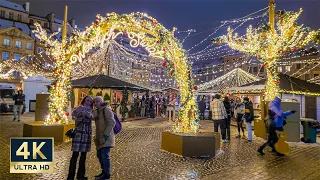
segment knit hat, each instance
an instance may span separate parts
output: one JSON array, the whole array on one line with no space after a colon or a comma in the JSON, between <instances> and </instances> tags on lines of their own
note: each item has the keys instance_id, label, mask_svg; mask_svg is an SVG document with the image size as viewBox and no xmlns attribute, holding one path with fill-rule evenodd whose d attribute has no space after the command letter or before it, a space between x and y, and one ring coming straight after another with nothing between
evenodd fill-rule
<instances>
[{"instance_id":1,"label":"knit hat","mask_svg":"<svg viewBox=\"0 0 320 180\"><path fill-rule=\"evenodd\" d=\"M249 98L247 97L245 97L242 99L249 102Z\"/></svg>"},{"instance_id":2,"label":"knit hat","mask_svg":"<svg viewBox=\"0 0 320 180\"><path fill-rule=\"evenodd\" d=\"M219 99L220 99L221 96L219 94L215 94L214 98Z\"/></svg>"}]
</instances>

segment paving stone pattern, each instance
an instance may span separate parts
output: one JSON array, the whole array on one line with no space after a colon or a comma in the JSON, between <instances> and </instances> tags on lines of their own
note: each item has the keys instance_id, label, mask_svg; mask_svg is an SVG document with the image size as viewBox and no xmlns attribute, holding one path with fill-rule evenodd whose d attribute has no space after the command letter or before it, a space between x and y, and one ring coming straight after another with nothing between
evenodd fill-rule
<instances>
[{"instance_id":1,"label":"paving stone pattern","mask_svg":"<svg viewBox=\"0 0 320 180\"><path fill-rule=\"evenodd\" d=\"M232 138L230 144L223 144L221 150L216 157L211 159L199 158L186 158L177 156L160 150L161 136L162 131L170 129L171 124L160 119L149 119L123 123L124 129L116 137L116 147L111 150L112 179L116 179L127 180L131 179L136 180L166 179L170 180L183 179L201 179L210 180L214 179L239 180L243 179L247 180L256 179L262 180L267 179L294 179L298 180L302 179L313 180L320 179L320 144L289 143L293 150L288 156L282 157L274 156L268 148L264 157L258 156L256 152L257 147L263 142L260 138L254 138L254 143L248 143L243 139ZM9 174L10 137L22 137L22 122L12 122L11 116L1 116L0 118L0 179L10 180L21 179L66 179L69 162L71 155L71 143L55 143L55 172L52 174ZM87 157L87 174L91 180L94 176L100 173L100 167L94 151L91 151ZM212 129L212 123L204 121L201 127L205 129ZM29 121L34 117L31 115L25 115L23 121ZM232 132L235 136L235 130L233 127Z\"/></svg>"}]
</instances>

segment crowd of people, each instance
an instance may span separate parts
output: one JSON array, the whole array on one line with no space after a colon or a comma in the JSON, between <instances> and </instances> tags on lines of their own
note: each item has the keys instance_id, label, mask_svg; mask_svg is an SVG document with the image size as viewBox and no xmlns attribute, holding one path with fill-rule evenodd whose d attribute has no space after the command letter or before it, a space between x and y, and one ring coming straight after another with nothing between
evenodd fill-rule
<instances>
[{"instance_id":1,"label":"crowd of people","mask_svg":"<svg viewBox=\"0 0 320 180\"><path fill-rule=\"evenodd\" d=\"M227 96L222 100L220 95L216 94L213 99L210 103L211 117L214 123L214 132L218 132L220 127L222 141L225 143L229 142L231 138L231 134L230 127L232 118L236 119L238 127L238 134L237 138L241 138L241 129L242 131L242 137L245 138L243 123L246 122L246 127L248 134L248 139L247 137L248 142L252 142L252 122L254 118L254 113L252 103L248 97L244 97L242 102L237 96L235 103L233 99L229 100Z\"/></svg>"},{"instance_id":2,"label":"crowd of people","mask_svg":"<svg viewBox=\"0 0 320 180\"><path fill-rule=\"evenodd\" d=\"M248 97L244 97L242 101L238 96L235 101L233 99L229 100L227 96L222 100L220 95L216 94L213 99L210 103L210 109L211 115L210 119L212 119L214 124L214 132L218 132L220 127L221 138L224 143L230 142L231 133L230 132L230 122L233 117L237 123L238 134L236 138L241 138L247 139L248 142L252 142L252 123L254 119L254 114L253 105ZM260 146L258 150L259 154L264 155L264 148L269 145L277 155L284 155L276 151L275 145L278 141L278 134L284 130L283 127L286 123L286 117L297 112L294 110L283 112L280 105L282 100L278 97L275 97L275 99L269 103L268 115L265 119L266 123L268 137L267 142ZM199 103L200 114L200 118L204 120L204 98ZM244 124L245 122L247 133L247 138L244 130Z\"/></svg>"},{"instance_id":3,"label":"crowd of people","mask_svg":"<svg viewBox=\"0 0 320 180\"><path fill-rule=\"evenodd\" d=\"M135 115L139 117L155 118L157 114L158 111L162 117L165 117L167 107L168 103L169 105L168 98L164 98L152 96L150 97L142 96L141 100L138 95L137 97L134 98Z\"/></svg>"}]
</instances>

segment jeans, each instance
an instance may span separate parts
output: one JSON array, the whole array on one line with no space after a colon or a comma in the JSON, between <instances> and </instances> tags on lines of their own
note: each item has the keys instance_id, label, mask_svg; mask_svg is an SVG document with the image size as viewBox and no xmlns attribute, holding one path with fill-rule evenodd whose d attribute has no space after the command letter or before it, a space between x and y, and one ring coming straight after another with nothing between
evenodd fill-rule
<instances>
[{"instance_id":1,"label":"jeans","mask_svg":"<svg viewBox=\"0 0 320 180\"><path fill-rule=\"evenodd\" d=\"M221 135L223 140L227 139L226 138L226 122L223 118L223 120L214 120L214 132L218 132L218 129L220 125Z\"/></svg>"},{"instance_id":2,"label":"jeans","mask_svg":"<svg viewBox=\"0 0 320 180\"><path fill-rule=\"evenodd\" d=\"M13 112L14 110L14 119L16 119L17 115L17 110L18 112L18 120L20 120L20 117L22 113L23 107L23 105L14 105Z\"/></svg>"},{"instance_id":3,"label":"jeans","mask_svg":"<svg viewBox=\"0 0 320 180\"><path fill-rule=\"evenodd\" d=\"M141 108L141 113L140 113L142 117L145 117L146 108L144 107Z\"/></svg>"},{"instance_id":4,"label":"jeans","mask_svg":"<svg viewBox=\"0 0 320 180\"><path fill-rule=\"evenodd\" d=\"M102 171L105 175L110 175L110 147L104 147L98 150L97 151L97 156L99 160Z\"/></svg>"},{"instance_id":5,"label":"jeans","mask_svg":"<svg viewBox=\"0 0 320 180\"><path fill-rule=\"evenodd\" d=\"M229 118L225 119L226 127L226 136L229 141L231 137L230 126L231 122L231 118L227 117Z\"/></svg>"},{"instance_id":6,"label":"jeans","mask_svg":"<svg viewBox=\"0 0 320 180\"><path fill-rule=\"evenodd\" d=\"M76 165L79 154L79 152L73 152L70 162L69 169L68 179L74 179L76 169ZM77 173L77 178L81 178L85 176L85 171L86 171L85 167L86 157L87 152L81 152L80 161L79 160L79 165Z\"/></svg>"},{"instance_id":7,"label":"jeans","mask_svg":"<svg viewBox=\"0 0 320 180\"><path fill-rule=\"evenodd\" d=\"M248 140L251 141L252 141L252 126L251 122L246 122L246 129L248 133Z\"/></svg>"}]
</instances>

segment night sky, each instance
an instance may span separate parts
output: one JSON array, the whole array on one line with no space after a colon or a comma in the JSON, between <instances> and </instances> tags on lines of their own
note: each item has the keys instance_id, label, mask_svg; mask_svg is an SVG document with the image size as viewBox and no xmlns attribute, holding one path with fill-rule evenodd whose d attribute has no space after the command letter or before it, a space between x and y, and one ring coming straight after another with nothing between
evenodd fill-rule
<instances>
[{"instance_id":1,"label":"night sky","mask_svg":"<svg viewBox=\"0 0 320 180\"><path fill-rule=\"evenodd\" d=\"M220 25L220 21L225 20L242 17L268 6L269 0L125 0L41 0L27 0L31 3L30 7L31 13L44 16L53 11L59 19L63 19L63 9L64 5L68 5L68 19L72 18L76 18L76 24L80 27L84 27L91 24L96 18L96 14L104 15L108 12L125 13L129 13L137 11L144 12L156 18L161 23L169 29L176 26L179 30L196 29L198 33L206 30L205 32L187 39L183 46L187 49L197 43L209 35L214 30L207 30ZM276 0L276 10L283 10L298 11L301 6L304 11L300 17L299 24L303 24L314 29L320 29L320 0ZM225 28L212 37L227 33ZM211 42L208 41L193 52L200 50ZM22 4L25 0L12 0L10 1ZM243 27L247 27L248 24Z\"/></svg>"}]
</instances>

